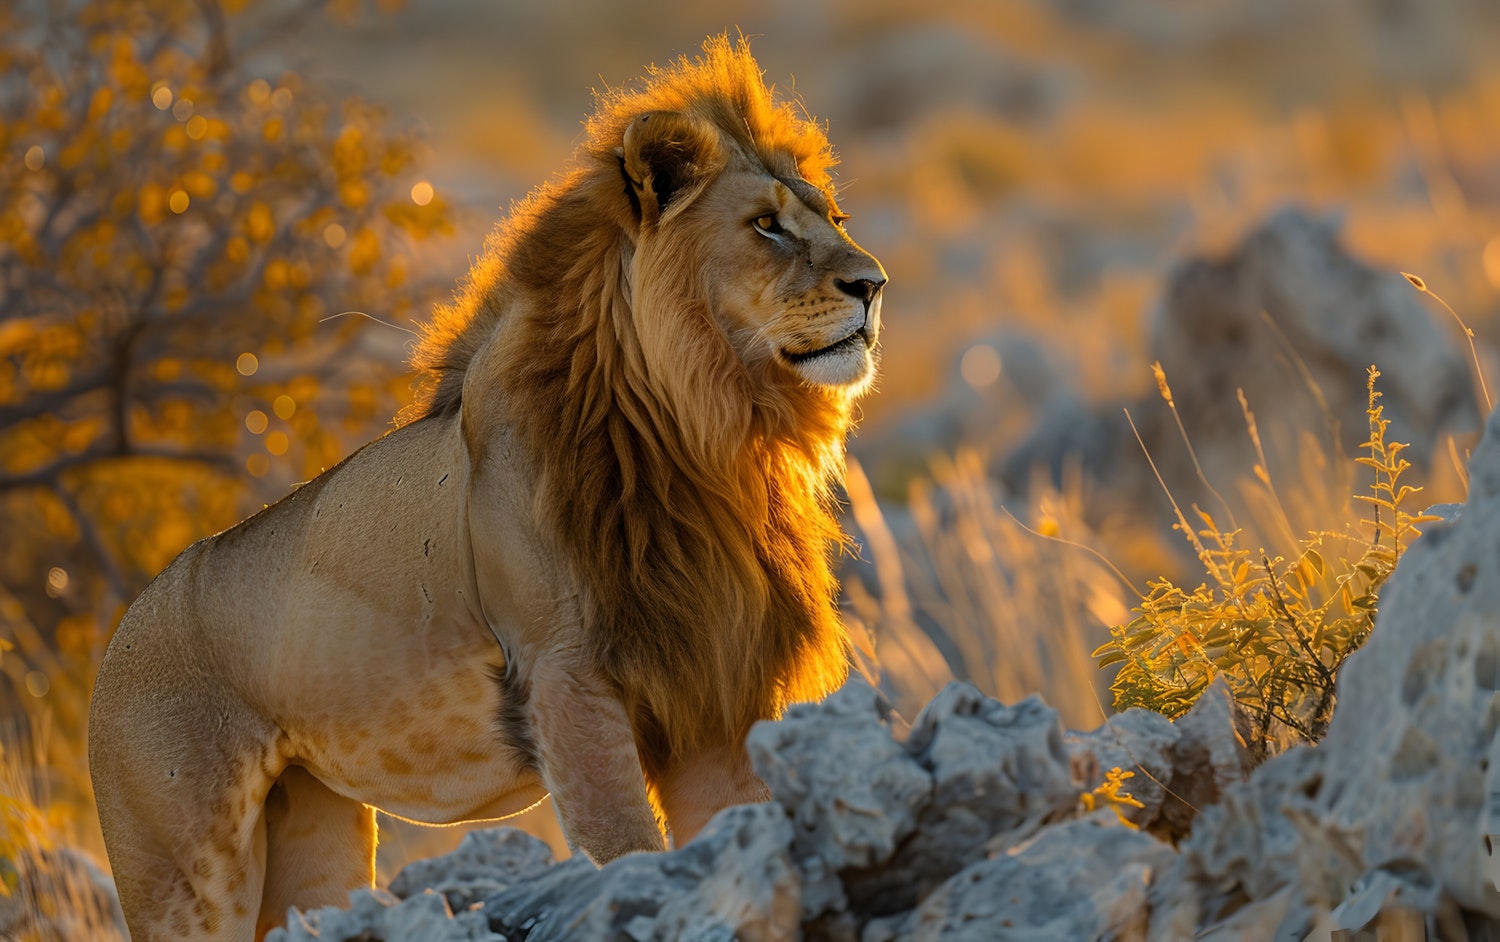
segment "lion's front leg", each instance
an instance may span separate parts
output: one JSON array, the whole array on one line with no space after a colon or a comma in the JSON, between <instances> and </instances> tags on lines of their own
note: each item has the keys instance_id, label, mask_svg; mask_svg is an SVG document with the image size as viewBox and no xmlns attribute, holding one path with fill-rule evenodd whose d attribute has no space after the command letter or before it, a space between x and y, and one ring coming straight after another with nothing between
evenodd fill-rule
<instances>
[{"instance_id":1,"label":"lion's front leg","mask_svg":"<svg viewBox=\"0 0 1500 942\"><path fill-rule=\"evenodd\" d=\"M742 741L704 748L691 755L676 757L657 783L660 800L669 825L674 846L681 847L691 840L714 814L726 807L769 800L770 795L767 787L754 771Z\"/></svg>"},{"instance_id":2,"label":"lion's front leg","mask_svg":"<svg viewBox=\"0 0 1500 942\"><path fill-rule=\"evenodd\" d=\"M624 707L614 690L585 666L539 662L530 675L531 726L544 785L552 795L569 845L600 865L631 852L664 850L664 841L649 800L635 738Z\"/></svg>"}]
</instances>

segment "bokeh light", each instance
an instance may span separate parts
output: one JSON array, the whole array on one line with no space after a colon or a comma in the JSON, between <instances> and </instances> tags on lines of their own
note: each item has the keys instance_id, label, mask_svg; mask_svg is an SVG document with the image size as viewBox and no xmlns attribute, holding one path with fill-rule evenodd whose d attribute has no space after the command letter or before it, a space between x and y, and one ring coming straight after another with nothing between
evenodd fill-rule
<instances>
[{"instance_id":1,"label":"bokeh light","mask_svg":"<svg viewBox=\"0 0 1500 942\"><path fill-rule=\"evenodd\" d=\"M70 580L68 572L60 567L52 567L48 573L46 581L46 591L49 597L60 598L67 590Z\"/></svg>"},{"instance_id":2,"label":"bokeh light","mask_svg":"<svg viewBox=\"0 0 1500 942\"><path fill-rule=\"evenodd\" d=\"M31 670L26 674L25 685L29 693L34 697L39 699L46 696L52 686L47 675L38 670Z\"/></svg>"},{"instance_id":3,"label":"bokeh light","mask_svg":"<svg viewBox=\"0 0 1500 942\"><path fill-rule=\"evenodd\" d=\"M252 376L257 372L259 364L258 359L253 353L246 352L239 355L236 361L236 368L239 373L244 376Z\"/></svg>"},{"instance_id":4,"label":"bokeh light","mask_svg":"<svg viewBox=\"0 0 1500 942\"><path fill-rule=\"evenodd\" d=\"M296 402L291 396L283 394L277 396L273 402L273 410L278 418L285 420L290 419L296 410Z\"/></svg>"},{"instance_id":5,"label":"bokeh light","mask_svg":"<svg viewBox=\"0 0 1500 942\"><path fill-rule=\"evenodd\" d=\"M411 198L414 203L419 206L426 206L431 202L434 196L434 188L430 182L424 180L416 183L411 190Z\"/></svg>"},{"instance_id":6,"label":"bokeh light","mask_svg":"<svg viewBox=\"0 0 1500 942\"><path fill-rule=\"evenodd\" d=\"M268 416L262 411L257 409L250 412L246 415L245 423L246 428L253 434L259 435L265 432L269 423Z\"/></svg>"},{"instance_id":7,"label":"bokeh light","mask_svg":"<svg viewBox=\"0 0 1500 942\"><path fill-rule=\"evenodd\" d=\"M975 389L982 389L994 384L1000 377L1002 369L1002 363L998 352L987 343L977 343L968 348L962 356L960 363L960 372L965 382Z\"/></svg>"}]
</instances>

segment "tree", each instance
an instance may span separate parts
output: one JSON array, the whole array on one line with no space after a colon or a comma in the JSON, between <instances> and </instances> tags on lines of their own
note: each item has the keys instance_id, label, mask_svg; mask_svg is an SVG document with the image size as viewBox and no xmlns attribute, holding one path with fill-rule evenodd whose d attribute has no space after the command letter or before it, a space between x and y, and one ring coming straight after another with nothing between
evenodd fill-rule
<instances>
[{"instance_id":1,"label":"tree","mask_svg":"<svg viewBox=\"0 0 1500 942\"><path fill-rule=\"evenodd\" d=\"M423 306L433 287L410 276L427 238L451 232L451 209L415 176L416 140L359 100L340 101L293 75L260 75L255 51L311 15L358 13L358 2L209 0L41 0L0 7L0 392L0 638L14 639L16 649L0 658L0 707L10 716L44 704L52 726L44 757L62 788L88 803L81 748L94 669L122 609L177 552L342 458L352 445L376 434L402 402L409 383L399 363L407 335L339 313L356 309L399 321Z\"/></svg>"}]
</instances>

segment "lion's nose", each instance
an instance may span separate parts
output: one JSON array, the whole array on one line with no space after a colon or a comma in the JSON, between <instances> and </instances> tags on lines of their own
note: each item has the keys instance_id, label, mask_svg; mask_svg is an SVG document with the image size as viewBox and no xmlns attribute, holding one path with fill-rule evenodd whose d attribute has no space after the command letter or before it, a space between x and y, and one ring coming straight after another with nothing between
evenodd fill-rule
<instances>
[{"instance_id":1,"label":"lion's nose","mask_svg":"<svg viewBox=\"0 0 1500 942\"><path fill-rule=\"evenodd\" d=\"M860 299L867 305L872 301L886 282L885 277L877 280L865 279L846 280L837 279L835 283L839 290L853 297Z\"/></svg>"}]
</instances>

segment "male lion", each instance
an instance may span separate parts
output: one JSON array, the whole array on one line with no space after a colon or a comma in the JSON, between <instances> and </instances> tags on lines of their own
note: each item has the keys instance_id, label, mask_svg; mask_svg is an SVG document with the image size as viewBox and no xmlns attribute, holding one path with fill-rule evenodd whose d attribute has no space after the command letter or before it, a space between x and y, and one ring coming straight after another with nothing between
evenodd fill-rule
<instances>
[{"instance_id":1,"label":"male lion","mask_svg":"<svg viewBox=\"0 0 1500 942\"><path fill-rule=\"evenodd\" d=\"M846 235L829 177L833 159L822 131L771 96L746 45L721 36L706 43L703 57L654 72L642 88L603 94L571 173L534 193L497 232L452 306L439 309L415 357L426 383L397 428L242 524L187 548L130 607L108 649L94 693L89 746L101 820L126 916L136 939L260 937L293 907L339 904L373 877L376 809L431 824L506 817L552 793L569 844L599 863L689 838L721 807L764 797L742 743L751 724L835 688L847 675L847 640L835 610L829 551L842 538L831 508L854 398L871 384L884 270Z\"/></svg>"}]
</instances>

